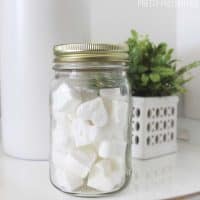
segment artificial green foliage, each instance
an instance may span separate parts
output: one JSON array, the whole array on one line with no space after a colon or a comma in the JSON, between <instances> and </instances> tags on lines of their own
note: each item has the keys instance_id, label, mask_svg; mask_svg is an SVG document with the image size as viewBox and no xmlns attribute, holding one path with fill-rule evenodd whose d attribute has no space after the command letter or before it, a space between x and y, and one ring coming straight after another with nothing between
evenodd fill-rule
<instances>
[{"instance_id":1,"label":"artificial green foliage","mask_svg":"<svg viewBox=\"0 0 200 200\"><path fill-rule=\"evenodd\" d=\"M131 37L128 39L127 43L129 47L129 73L128 71L129 78L132 88L132 95L137 96L147 97L156 96L169 96L174 95L185 92L184 84L192 79L190 78L185 78L185 74L192 69L200 65L200 61L194 62L190 64L179 69L177 69L176 65L178 60L172 59L173 49L169 49L167 43L161 43L157 45L151 41L147 36L139 35L134 29L131 33Z\"/></svg>"}]
</instances>

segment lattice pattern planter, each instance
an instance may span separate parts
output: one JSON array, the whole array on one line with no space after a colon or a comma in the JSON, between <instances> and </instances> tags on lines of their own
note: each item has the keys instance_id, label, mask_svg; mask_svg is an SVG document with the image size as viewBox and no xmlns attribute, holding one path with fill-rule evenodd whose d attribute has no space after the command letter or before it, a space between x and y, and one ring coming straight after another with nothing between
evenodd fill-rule
<instances>
[{"instance_id":1,"label":"lattice pattern planter","mask_svg":"<svg viewBox=\"0 0 200 200\"><path fill-rule=\"evenodd\" d=\"M170 96L168 97L132 97L132 153L133 157L142 159L146 159L155 157L174 152L176 152L177 146L176 135L177 137L177 107L179 99L177 96Z\"/></svg>"}]
</instances>

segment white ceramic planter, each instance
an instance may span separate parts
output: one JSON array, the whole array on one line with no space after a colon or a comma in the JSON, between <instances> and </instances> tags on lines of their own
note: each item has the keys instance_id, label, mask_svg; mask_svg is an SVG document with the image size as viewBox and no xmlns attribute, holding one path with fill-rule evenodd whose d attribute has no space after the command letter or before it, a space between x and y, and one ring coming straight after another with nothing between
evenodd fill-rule
<instances>
[{"instance_id":1,"label":"white ceramic planter","mask_svg":"<svg viewBox=\"0 0 200 200\"><path fill-rule=\"evenodd\" d=\"M177 143L176 139L177 135L177 107L179 99L177 96L169 96L167 97L132 97L132 153L133 157L141 159L147 159L171 153L176 152L177 147Z\"/></svg>"}]
</instances>

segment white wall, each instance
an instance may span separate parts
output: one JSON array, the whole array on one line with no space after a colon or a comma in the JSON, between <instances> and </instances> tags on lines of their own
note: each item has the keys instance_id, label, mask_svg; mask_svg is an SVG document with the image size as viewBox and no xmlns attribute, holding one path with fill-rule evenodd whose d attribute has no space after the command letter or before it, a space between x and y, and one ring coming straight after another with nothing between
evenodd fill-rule
<instances>
[{"instance_id":1,"label":"white wall","mask_svg":"<svg viewBox=\"0 0 200 200\"><path fill-rule=\"evenodd\" d=\"M90 19L91 40L101 42L124 42L130 35L130 30L133 28L142 33L149 34L151 39L157 42L165 41L172 47L176 49L175 54L177 58L183 61L179 64L181 65L192 62L194 60L200 60L200 8L159 8L139 8L136 0L90 0L89 2L91 18ZM181 114L191 118L200 119L200 107L199 103L200 95L200 68L193 71L194 78L190 83L186 85L188 91L184 97L184 102L181 101L179 110Z\"/></svg>"},{"instance_id":2,"label":"white wall","mask_svg":"<svg viewBox=\"0 0 200 200\"><path fill-rule=\"evenodd\" d=\"M100 0L91 0L88 2L90 9L90 31L92 41L107 42L118 42L120 43L126 41L130 34L130 29L135 29L139 32L144 34L148 34L153 41L158 42L164 41L168 43L170 47L176 48L176 8L139 8L136 0ZM179 115L183 116L183 107L182 100L179 104ZM176 51L174 55L175 57Z\"/></svg>"},{"instance_id":3,"label":"white wall","mask_svg":"<svg viewBox=\"0 0 200 200\"><path fill-rule=\"evenodd\" d=\"M139 8L136 0L90 0L91 18L91 39L96 41L111 42L121 42L125 41L129 37L131 28L133 28L142 33L148 33L153 40L158 41L164 41L168 42L171 47L176 47L176 9L158 8Z\"/></svg>"},{"instance_id":4,"label":"white wall","mask_svg":"<svg viewBox=\"0 0 200 200\"><path fill-rule=\"evenodd\" d=\"M124 42L129 37L131 28L133 28L142 33L148 33L153 41L164 41L168 42L170 46L176 49L177 56L184 61L183 64L191 62L193 60L199 59L200 55L199 51L200 45L200 14L199 9L190 9L188 8L184 9L162 8L139 8L137 4L137 0L75 0L73 4L71 4L71 8L66 9L66 6L60 6L62 13L64 9L68 12L69 18L70 26L66 25L62 27L62 23L58 24L56 28L63 31L57 33L56 37L60 37L60 42L69 42L62 33L67 31L69 36L73 38L74 30L78 36L79 40L74 40L71 42L77 42L81 41L80 38L85 38L85 40L104 42ZM195 70L194 73L195 77L192 82L187 85L188 91L184 98L185 108L185 115L189 117L200 119L200 107L197 100L200 98L200 91L197 89L200 84L200 70ZM76 17L78 12L78 16L82 16L80 11L87 9L87 20L83 21L81 26L79 26L79 21L82 21L82 17ZM92 37L85 37L85 35L90 35ZM76 10L76 12L72 11Z\"/></svg>"},{"instance_id":5,"label":"white wall","mask_svg":"<svg viewBox=\"0 0 200 200\"><path fill-rule=\"evenodd\" d=\"M179 8L178 10L177 8L177 54L178 58L183 62L179 63L183 65L189 63L195 60L200 60L200 8L192 9L188 9L190 8L183 9ZM200 119L200 68L193 70L192 74L194 78L193 79L193 80L186 85L187 90L188 90L186 94L184 96L184 113L186 117L188 117L196 119Z\"/></svg>"}]
</instances>

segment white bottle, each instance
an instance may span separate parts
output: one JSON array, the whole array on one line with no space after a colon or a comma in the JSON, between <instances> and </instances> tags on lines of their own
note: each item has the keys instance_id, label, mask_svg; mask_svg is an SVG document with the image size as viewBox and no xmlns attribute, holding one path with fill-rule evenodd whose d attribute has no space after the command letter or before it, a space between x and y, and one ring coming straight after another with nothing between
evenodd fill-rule
<instances>
[{"instance_id":1,"label":"white bottle","mask_svg":"<svg viewBox=\"0 0 200 200\"><path fill-rule=\"evenodd\" d=\"M84 1L76 0L28 0L19 0L15 1L11 0L2 0L0 5L3 12L2 14L1 37L1 41L0 45L1 49L1 96L2 100L1 104L2 114L2 144L5 153L12 156L25 159L44 160L48 158L49 146L49 89L51 76L52 48L54 44L70 42L78 42L88 39L87 15L88 11Z\"/></svg>"}]
</instances>

